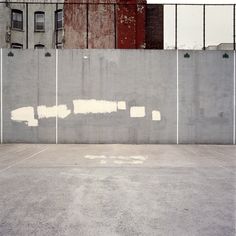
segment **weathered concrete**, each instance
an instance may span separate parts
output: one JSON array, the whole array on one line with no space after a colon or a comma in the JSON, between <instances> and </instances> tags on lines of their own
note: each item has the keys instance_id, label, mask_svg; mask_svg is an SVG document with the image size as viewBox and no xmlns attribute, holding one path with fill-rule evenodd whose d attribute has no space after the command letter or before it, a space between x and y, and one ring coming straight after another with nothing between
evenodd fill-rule
<instances>
[{"instance_id":1,"label":"weathered concrete","mask_svg":"<svg viewBox=\"0 0 236 236\"><path fill-rule=\"evenodd\" d=\"M56 133L59 143L130 143L134 144L151 143L177 143L177 130L180 143L233 144L234 110L233 104L234 98L234 67L233 52L227 52L230 58L223 58L225 51L188 51L190 58L184 58L185 51L179 51L179 61L177 66L177 55L177 51L137 50L58 50L58 94L56 94L56 54L54 50L50 51L52 57L45 57L46 50L34 51L12 50L14 57L8 57L9 50L3 49L3 143L11 142L56 143ZM39 124L35 127L29 126L23 122L19 123L11 119L11 112L16 109L30 106L35 109L35 119ZM93 100L95 108L90 105L90 113L86 113L85 105L81 114L75 106L76 100ZM116 106L117 102L121 102L125 106L121 109L112 108L112 110L101 108L96 102L107 102ZM40 105L51 108L47 115L51 118L40 118L36 110ZM58 122L56 124L56 99L59 105ZM136 111L137 118L132 118L131 109ZM179 107L179 120L177 129L177 107ZM137 109L132 107L141 108L143 114L137 114ZM153 112L159 115L155 118L151 116ZM177 67L178 65L178 85L177 90ZM179 99L177 103L177 91Z\"/></svg>"},{"instance_id":2,"label":"weathered concrete","mask_svg":"<svg viewBox=\"0 0 236 236\"><path fill-rule=\"evenodd\" d=\"M236 168L236 146L205 146L135 145L24 145L0 145L0 235L46 235L130 235L159 235L232 236L236 234L235 228ZM138 164L135 160L144 160Z\"/></svg>"},{"instance_id":3,"label":"weathered concrete","mask_svg":"<svg viewBox=\"0 0 236 236\"><path fill-rule=\"evenodd\" d=\"M193 143L232 144L233 140L233 105L234 89L233 85L234 79L234 56L233 52L227 52L230 58L223 58L224 51L211 51L207 52L201 51L188 51L190 58L183 58L187 51L179 51L179 94L180 98L179 123L179 133L180 143Z\"/></svg>"},{"instance_id":4,"label":"weathered concrete","mask_svg":"<svg viewBox=\"0 0 236 236\"><path fill-rule=\"evenodd\" d=\"M55 50L47 51L51 53L51 57L45 57L45 50L28 50L27 52L20 50L13 50L14 57L7 57L9 50L3 50L3 54L4 58L3 63L3 121L3 134L5 143L11 142L48 143L55 143L55 118L41 119L38 127L29 127L24 124L17 122L11 121L11 111L21 107L27 107L32 106L36 112L37 106L41 105L54 106L56 101L55 58Z\"/></svg>"},{"instance_id":5,"label":"weathered concrete","mask_svg":"<svg viewBox=\"0 0 236 236\"><path fill-rule=\"evenodd\" d=\"M72 100L77 99L90 99L114 101L126 101L127 109L116 113L104 114L72 115L65 119L59 121L59 142L64 143L176 143L176 52L173 51L168 53L161 51L145 51L87 50L67 50L59 52L59 104L68 104L69 108L73 110ZM143 118L130 118L130 106L146 106L146 116ZM152 110L161 110L162 121L158 122L152 121Z\"/></svg>"}]
</instances>

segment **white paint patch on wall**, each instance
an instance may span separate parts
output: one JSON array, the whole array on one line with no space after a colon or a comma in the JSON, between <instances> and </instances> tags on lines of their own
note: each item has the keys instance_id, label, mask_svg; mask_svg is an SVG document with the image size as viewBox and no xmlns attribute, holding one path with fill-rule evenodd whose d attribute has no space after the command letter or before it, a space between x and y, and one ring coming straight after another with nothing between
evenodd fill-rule
<instances>
[{"instance_id":1,"label":"white paint patch on wall","mask_svg":"<svg viewBox=\"0 0 236 236\"><path fill-rule=\"evenodd\" d=\"M21 108L16 109L12 111L11 112L11 120L18 122L23 122L27 125L33 127L39 126L38 125L38 121L39 120L35 119L34 112L34 108L32 107L23 107Z\"/></svg>"},{"instance_id":2,"label":"white paint patch on wall","mask_svg":"<svg viewBox=\"0 0 236 236\"><path fill-rule=\"evenodd\" d=\"M146 113L145 115L145 107L141 106L133 106L135 107L131 107L130 110L130 117L133 118L141 118L145 117Z\"/></svg>"},{"instance_id":3,"label":"white paint patch on wall","mask_svg":"<svg viewBox=\"0 0 236 236\"><path fill-rule=\"evenodd\" d=\"M84 100L78 99L80 100L73 100L74 110L74 114L86 114L93 113L91 114L108 113L117 112L117 102L112 101L98 100L93 99L89 100Z\"/></svg>"},{"instance_id":4,"label":"white paint patch on wall","mask_svg":"<svg viewBox=\"0 0 236 236\"><path fill-rule=\"evenodd\" d=\"M152 113L152 120L155 121L161 121L161 115L160 111L156 110L153 110Z\"/></svg>"},{"instance_id":5,"label":"white paint patch on wall","mask_svg":"<svg viewBox=\"0 0 236 236\"><path fill-rule=\"evenodd\" d=\"M126 110L126 102L124 101L118 101L117 104L118 110Z\"/></svg>"},{"instance_id":6,"label":"white paint patch on wall","mask_svg":"<svg viewBox=\"0 0 236 236\"><path fill-rule=\"evenodd\" d=\"M70 115L71 114L71 110L68 109L66 105L61 105L57 106L53 106L51 107L43 106L38 106L37 110L38 114L38 118L41 119L46 118L50 118L57 117L63 119Z\"/></svg>"}]
</instances>

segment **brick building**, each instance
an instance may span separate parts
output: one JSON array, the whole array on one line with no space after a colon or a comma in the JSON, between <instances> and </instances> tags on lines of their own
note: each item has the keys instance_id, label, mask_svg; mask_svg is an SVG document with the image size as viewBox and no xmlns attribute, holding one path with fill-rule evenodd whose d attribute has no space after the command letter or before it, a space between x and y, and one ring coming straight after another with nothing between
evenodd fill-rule
<instances>
[{"instance_id":1,"label":"brick building","mask_svg":"<svg viewBox=\"0 0 236 236\"><path fill-rule=\"evenodd\" d=\"M52 0L8 0L0 4L0 48L21 48L25 49L42 48L118 48L126 48L131 49L140 48L163 49L163 5L147 5L145 0Z\"/></svg>"},{"instance_id":2,"label":"brick building","mask_svg":"<svg viewBox=\"0 0 236 236\"><path fill-rule=\"evenodd\" d=\"M163 49L163 5L147 5L145 0L96 0L92 1L72 0L65 0L64 11L64 48L108 48L131 49L147 48L156 49Z\"/></svg>"}]
</instances>

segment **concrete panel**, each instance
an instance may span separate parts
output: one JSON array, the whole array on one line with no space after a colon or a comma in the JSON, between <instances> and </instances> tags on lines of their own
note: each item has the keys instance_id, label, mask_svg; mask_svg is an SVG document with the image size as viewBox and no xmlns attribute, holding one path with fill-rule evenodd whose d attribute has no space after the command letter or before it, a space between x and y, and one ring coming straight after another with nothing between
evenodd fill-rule
<instances>
[{"instance_id":1,"label":"concrete panel","mask_svg":"<svg viewBox=\"0 0 236 236\"><path fill-rule=\"evenodd\" d=\"M216 144L233 144L233 72L234 64L232 52L227 52L230 58L223 58L224 51L187 51L191 58L185 58L186 51L179 51L179 137L180 143L193 143Z\"/></svg>"},{"instance_id":2,"label":"concrete panel","mask_svg":"<svg viewBox=\"0 0 236 236\"><path fill-rule=\"evenodd\" d=\"M64 119L59 119L59 125L58 134L60 143L176 143L176 51L171 51L167 52L163 51L150 50L146 51L140 50L64 50L59 52L59 60L58 103L66 105L72 112L72 114ZM101 114L73 114L73 101L77 99L90 99L110 101L126 101L126 110L119 110L116 112ZM130 118L130 107L145 106L145 117L135 118ZM161 121L152 121L152 110L158 110L161 114Z\"/></svg>"},{"instance_id":3,"label":"concrete panel","mask_svg":"<svg viewBox=\"0 0 236 236\"><path fill-rule=\"evenodd\" d=\"M3 63L4 68L3 73L3 110L4 108L3 117L3 137L4 143L15 142L23 142L34 143L38 142L43 143L55 143L55 118L43 119L38 120L38 126L29 127L25 122L17 122L11 119L11 112L14 110L24 108L33 107L36 121L37 119L37 106L42 105L51 106L55 105L55 55L54 50L50 52L52 57L45 57L45 50L36 50L38 51L30 50L25 51L19 50L10 50L14 54L13 58L8 56L9 50L3 50L3 54L4 58Z\"/></svg>"}]
</instances>

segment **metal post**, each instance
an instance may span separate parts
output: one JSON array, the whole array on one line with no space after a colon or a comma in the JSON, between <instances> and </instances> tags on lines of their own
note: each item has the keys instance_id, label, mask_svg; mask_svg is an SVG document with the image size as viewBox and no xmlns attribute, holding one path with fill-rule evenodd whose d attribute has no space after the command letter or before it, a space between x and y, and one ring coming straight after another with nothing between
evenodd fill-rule
<instances>
[{"instance_id":1,"label":"metal post","mask_svg":"<svg viewBox=\"0 0 236 236\"><path fill-rule=\"evenodd\" d=\"M234 37L236 37L235 26L235 3L233 6L233 42L234 46L233 47L235 52L236 46L236 44L235 46L236 42L236 38Z\"/></svg>"},{"instance_id":2,"label":"metal post","mask_svg":"<svg viewBox=\"0 0 236 236\"><path fill-rule=\"evenodd\" d=\"M88 40L89 34L89 5L87 2L86 7L86 46L87 50L89 46L89 38Z\"/></svg>"},{"instance_id":3,"label":"metal post","mask_svg":"<svg viewBox=\"0 0 236 236\"><path fill-rule=\"evenodd\" d=\"M206 40L205 42L206 36L206 20L205 15L206 11L205 13L206 7L204 3L203 8L203 50L207 49L206 48Z\"/></svg>"},{"instance_id":4,"label":"metal post","mask_svg":"<svg viewBox=\"0 0 236 236\"><path fill-rule=\"evenodd\" d=\"M29 39L28 34L28 3L26 3L26 49L28 49L28 40L29 42L28 37Z\"/></svg>"},{"instance_id":5,"label":"metal post","mask_svg":"<svg viewBox=\"0 0 236 236\"><path fill-rule=\"evenodd\" d=\"M175 48L177 51L178 47L178 6L179 5L175 4Z\"/></svg>"},{"instance_id":6,"label":"metal post","mask_svg":"<svg viewBox=\"0 0 236 236\"><path fill-rule=\"evenodd\" d=\"M116 26L117 28L116 21L116 17L117 19L116 14L116 4L114 4L114 36L115 42L114 45L116 50L117 46L117 34L116 33L117 31Z\"/></svg>"},{"instance_id":7,"label":"metal post","mask_svg":"<svg viewBox=\"0 0 236 236\"><path fill-rule=\"evenodd\" d=\"M56 3L56 11L55 20L55 24L56 38L56 46L55 44L56 48L55 46L56 50L58 47L58 31L57 27L58 21L57 23L58 13L58 3Z\"/></svg>"}]
</instances>

